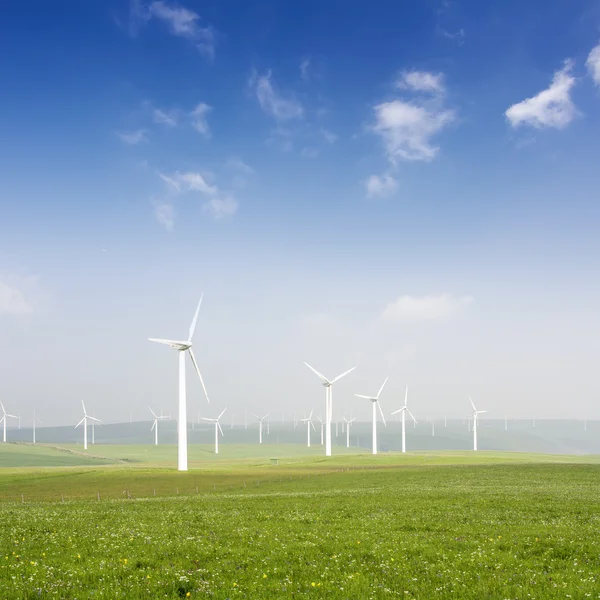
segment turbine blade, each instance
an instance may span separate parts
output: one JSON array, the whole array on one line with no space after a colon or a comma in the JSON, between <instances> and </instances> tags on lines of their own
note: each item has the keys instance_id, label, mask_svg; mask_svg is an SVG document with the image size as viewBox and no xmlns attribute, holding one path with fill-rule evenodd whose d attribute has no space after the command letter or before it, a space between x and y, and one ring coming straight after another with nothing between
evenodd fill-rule
<instances>
[{"instance_id":1,"label":"turbine blade","mask_svg":"<svg viewBox=\"0 0 600 600\"><path fill-rule=\"evenodd\" d=\"M189 331L188 341L191 341L194 333L198 317L199 312L203 297L202 293L194 315Z\"/></svg>"},{"instance_id":2,"label":"turbine blade","mask_svg":"<svg viewBox=\"0 0 600 600\"><path fill-rule=\"evenodd\" d=\"M470 396L469 395L469 400L472 406L474 411L476 411L477 410Z\"/></svg>"},{"instance_id":3,"label":"turbine blade","mask_svg":"<svg viewBox=\"0 0 600 600\"><path fill-rule=\"evenodd\" d=\"M311 426L312 426L313 430L316 431L316 428L313 422L311 421L309 421Z\"/></svg>"},{"instance_id":4,"label":"turbine blade","mask_svg":"<svg viewBox=\"0 0 600 600\"><path fill-rule=\"evenodd\" d=\"M376 403L379 409L384 425L387 427L387 423L386 422L385 417L380 404L379 401L376 401Z\"/></svg>"},{"instance_id":5,"label":"turbine blade","mask_svg":"<svg viewBox=\"0 0 600 600\"><path fill-rule=\"evenodd\" d=\"M151 430L152 432L155 428L157 424L157 420L154 420L153 424L151 428Z\"/></svg>"},{"instance_id":6,"label":"turbine blade","mask_svg":"<svg viewBox=\"0 0 600 600\"><path fill-rule=\"evenodd\" d=\"M405 402L404 406L406 407L407 406L408 392L408 385L406 386L405 395Z\"/></svg>"},{"instance_id":7,"label":"turbine blade","mask_svg":"<svg viewBox=\"0 0 600 600\"><path fill-rule=\"evenodd\" d=\"M222 436L224 436L224 433L218 420L217 423L216 421L219 430Z\"/></svg>"},{"instance_id":8,"label":"turbine blade","mask_svg":"<svg viewBox=\"0 0 600 600\"><path fill-rule=\"evenodd\" d=\"M260 421L261 420L259 416L255 413L251 413L256 417L256 419Z\"/></svg>"},{"instance_id":9,"label":"turbine blade","mask_svg":"<svg viewBox=\"0 0 600 600\"><path fill-rule=\"evenodd\" d=\"M377 397L378 399L385 386L389 378L386 377L386 378L383 383L377 394Z\"/></svg>"},{"instance_id":10,"label":"turbine blade","mask_svg":"<svg viewBox=\"0 0 600 600\"><path fill-rule=\"evenodd\" d=\"M199 378L208 403L210 403L210 401L206 390L205 385L198 366L195 357L191 348L188 348L189 353L194 366Z\"/></svg>"},{"instance_id":11,"label":"turbine blade","mask_svg":"<svg viewBox=\"0 0 600 600\"><path fill-rule=\"evenodd\" d=\"M148 338L149 341L166 345L173 347L173 348L182 349L182 347L185 347L189 344L186 342L175 340L155 338Z\"/></svg>"},{"instance_id":12,"label":"turbine blade","mask_svg":"<svg viewBox=\"0 0 600 600\"><path fill-rule=\"evenodd\" d=\"M83 418L79 421L75 427L76 428L84 422L85 418L85 417Z\"/></svg>"},{"instance_id":13,"label":"turbine blade","mask_svg":"<svg viewBox=\"0 0 600 600\"><path fill-rule=\"evenodd\" d=\"M355 370L356 367L352 367L352 368L346 371L339 375L331 381L332 384L336 382L354 370Z\"/></svg>"},{"instance_id":14,"label":"turbine blade","mask_svg":"<svg viewBox=\"0 0 600 600\"><path fill-rule=\"evenodd\" d=\"M87 415L85 407L83 400L82 399L82 404L84 415Z\"/></svg>"},{"instance_id":15,"label":"turbine blade","mask_svg":"<svg viewBox=\"0 0 600 600\"><path fill-rule=\"evenodd\" d=\"M6 412L3 404L0 400L0 406L2 409L3 414L6 414Z\"/></svg>"},{"instance_id":16,"label":"turbine blade","mask_svg":"<svg viewBox=\"0 0 600 600\"><path fill-rule=\"evenodd\" d=\"M378 399L373 397L359 394L354 394L355 396L360 398L365 399L372 401L376 401Z\"/></svg>"},{"instance_id":17,"label":"turbine blade","mask_svg":"<svg viewBox=\"0 0 600 600\"><path fill-rule=\"evenodd\" d=\"M201 420L204 420L210 422L216 422L216 420L212 418L201 417Z\"/></svg>"},{"instance_id":18,"label":"turbine blade","mask_svg":"<svg viewBox=\"0 0 600 600\"><path fill-rule=\"evenodd\" d=\"M479 414L485 413L488 411L484 410L479 410L481 411L475 411Z\"/></svg>"},{"instance_id":19,"label":"turbine blade","mask_svg":"<svg viewBox=\"0 0 600 600\"><path fill-rule=\"evenodd\" d=\"M262 419L263 420L268 418L269 414L268 413L264 415Z\"/></svg>"},{"instance_id":20,"label":"turbine blade","mask_svg":"<svg viewBox=\"0 0 600 600\"><path fill-rule=\"evenodd\" d=\"M155 418L155 419L158 418L156 414L154 412L151 407L148 407L150 411Z\"/></svg>"},{"instance_id":21,"label":"turbine blade","mask_svg":"<svg viewBox=\"0 0 600 600\"><path fill-rule=\"evenodd\" d=\"M411 417L416 425L417 421L410 411L409 409L406 409L408 413Z\"/></svg>"},{"instance_id":22,"label":"turbine blade","mask_svg":"<svg viewBox=\"0 0 600 600\"><path fill-rule=\"evenodd\" d=\"M102 421L94 417L87 415L87 418L91 420L95 421L99 423Z\"/></svg>"},{"instance_id":23,"label":"turbine blade","mask_svg":"<svg viewBox=\"0 0 600 600\"><path fill-rule=\"evenodd\" d=\"M403 411L404 409L404 407L401 408L391 413L390 412L391 416L392 416L397 414Z\"/></svg>"},{"instance_id":24,"label":"turbine blade","mask_svg":"<svg viewBox=\"0 0 600 600\"><path fill-rule=\"evenodd\" d=\"M325 383L332 383L320 373L310 365L306 362L304 360L304 364L311 370Z\"/></svg>"},{"instance_id":25,"label":"turbine blade","mask_svg":"<svg viewBox=\"0 0 600 600\"><path fill-rule=\"evenodd\" d=\"M218 421L223 415L227 409L226 407L219 415L217 418Z\"/></svg>"}]
</instances>

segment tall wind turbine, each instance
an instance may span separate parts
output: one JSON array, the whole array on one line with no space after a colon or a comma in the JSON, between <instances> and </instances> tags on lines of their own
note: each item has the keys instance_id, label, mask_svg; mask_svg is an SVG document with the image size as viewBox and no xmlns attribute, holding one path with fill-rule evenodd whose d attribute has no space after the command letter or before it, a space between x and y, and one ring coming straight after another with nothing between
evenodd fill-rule
<instances>
[{"instance_id":1,"label":"tall wind turbine","mask_svg":"<svg viewBox=\"0 0 600 600\"><path fill-rule=\"evenodd\" d=\"M33 410L33 417L32 421L30 421L32 424L32 443L35 444L36 442L36 424L42 424L42 421L36 418L36 416L35 407Z\"/></svg>"},{"instance_id":2,"label":"tall wind turbine","mask_svg":"<svg viewBox=\"0 0 600 600\"><path fill-rule=\"evenodd\" d=\"M215 454L219 454L219 430L222 436L224 434L219 421L227 409L225 408L219 415L216 419L214 418L210 418L202 417L202 421L203 420L214 423L215 429Z\"/></svg>"},{"instance_id":3,"label":"tall wind turbine","mask_svg":"<svg viewBox=\"0 0 600 600\"><path fill-rule=\"evenodd\" d=\"M6 441L7 418L19 418L14 415L8 414L5 409L3 404L0 401L0 406L2 410L2 417L0 420L3 424L3 442L7 442Z\"/></svg>"},{"instance_id":4,"label":"tall wind turbine","mask_svg":"<svg viewBox=\"0 0 600 600\"><path fill-rule=\"evenodd\" d=\"M324 445L324 434L325 422L320 418L322 417L317 417L317 418L320 423L320 436L321 442L320 440L321 445Z\"/></svg>"},{"instance_id":5,"label":"tall wind turbine","mask_svg":"<svg viewBox=\"0 0 600 600\"><path fill-rule=\"evenodd\" d=\"M473 409L473 423L474 445L474 451L478 451L477 442L477 427L478 415L487 412L485 411L478 411L475 406L470 396L469 399Z\"/></svg>"},{"instance_id":6,"label":"tall wind turbine","mask_svg":"<svg viewBox=\"0 0 600 600\"><path fill-rule=\"evenodd\" d=\"M170 417L162 415L162 410L160 416L155 414L151 407L148 407L154 418L153 424L151 430L154 431L154 444L158 446L158 422L161 420L166 420L170 419Z\"/></svg>"},{"instance_id":7,"label":"tall wind turbine","mask_svg":"<svg viewBox=\"0 0 600 600\"><path fill-rule=\"evenodd\" d=\"M262 418L257 415L253 413L256 418L259 422L259 444L262 444L262 437L263 421L269 417L268 413L262 417Z\"/></svg>"},{"instance_id":8,"label":"tall wind turbine","mask_svg":"<svg viewBox=\"0 0 600 600\"><path fill-rule=\"evenodd\" d=\"M84 415L83 419L74 427L76 428L83 423L84 431L84 450L88 450L87 438L88 420L92 422L96 422L100 423L100 420L87 414L84 403L82 400L82 404Z\"/></svg>"},{"instance_id":9,"label":"tall wind turbine","mask_svg":"<svg viewBox=\"0 0 600 600\"><path fill-rule=\"evenodd\" d=\"M326 456L331 456L331 422L333 414L332 393L332 385L346 375L353 371L357 367L353 367L331 380L329 380L307 363L303 363L318 376L326 390L325 427L325 452Z\"/></svg>"},{"instance_id":10,"label":"tall wind turbine","mask_svg":"<svg viewBox=\"0 0 600 600\"><path fill-rule=\"evenodd\" d=\"M186 383L185 352L189 352L191 360L200 380L207 402L209 402L208 395L202 377L192 349L192 340L202 300L201 296L190 327L187 341L180 341L165 339L149 338L149 341L165 344L179 352L179 395L178 418L178 471L188 471L187 448L187 416L186 393Z\"/></svg>"},{"instance_id":11,"label":"tall wind turbine","mask_svg":"<svg viewBox=\"0 0 600 600\"><path fill-rule=\"evenodd\" d=\"M346 417L343 417L344 421L346 424L346 443L347 441L346 447L349 448L350 446L350 426L352 422L357 418L355 417L351 419L346 419Z\"/></svg>"},{"instance_id":12,"label":"tall wind turbine","mask_svg":"<svg viewBox=\"0 0 600 600\"><path fill-rule=\"evenodd\" d=\"M312 410L308 418L301 419L302 422L306 422L307 424L307 447L310 448L311 444L311 438L310 431L311 425L314 431L316 431L316 429L312 421L312 419L313 411Z\"/></svg>"},{"instance_id":13,"label":"tall wind turbine","mask_svg":"<svg viewBox=\"0 0 600 600\"><path fill-rule=\"evenodd\" d=\"M361 398L369 400L372 402L373 421L372 428L373 449L372 452L374 455L377 454L377 407L379 409L384 425L387 426L384 415L379 402L379 398L387 382L388 378L386 378L383 383L378 392L376 396L368 396L357 394L354 396Z\"/></svg>"},{"instance_id":14,"label":"tall wind turbine","mask_svg":"<svg viewBox=\"0 0 600 600\"><path fill-rule=\"evenodd\" d=\"M404 406L390 414L394 415L401 412L402 434L402 452L405 453L406 451L406 440L405 421L406 413L408 413L413 420L415 425L417 422L415 418L410 411L407 406L408 392L408 386L406 386L405 395L405 401Z\"/></svg>"}]
</instances>

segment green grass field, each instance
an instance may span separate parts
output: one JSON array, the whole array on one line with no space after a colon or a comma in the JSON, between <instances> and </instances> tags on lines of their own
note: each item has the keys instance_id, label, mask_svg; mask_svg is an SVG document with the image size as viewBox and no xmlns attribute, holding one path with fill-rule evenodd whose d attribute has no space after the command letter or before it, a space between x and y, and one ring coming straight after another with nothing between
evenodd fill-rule
<instances>
[{"instance_id":1,"label":"green grass field","mask_svg":"<svg viewBox=\"0 0 600 600\"><path fill-rule=\"evenodd\" d=\"M369 455L355 451L325 459L319 446L314 453L288 446L257 450L253 447L230 447L216 458L207 447L190 447L191 471L179 474L165 465L174 463L174 447L145 447L95 446L90 453L114 464L102 466L92 463L55 468L23 465L12 448L12 467L0 469L0 598L216 598L286 598L303 597L345 599L390 598L450 598L455 599L600 598L600 460L596 457L460 452ZM45 453L50 461L61 450L39 447L18 450L39 465ZM269 464L272 456L278 456L280 465Z\"/></svg>"}]
</instances>

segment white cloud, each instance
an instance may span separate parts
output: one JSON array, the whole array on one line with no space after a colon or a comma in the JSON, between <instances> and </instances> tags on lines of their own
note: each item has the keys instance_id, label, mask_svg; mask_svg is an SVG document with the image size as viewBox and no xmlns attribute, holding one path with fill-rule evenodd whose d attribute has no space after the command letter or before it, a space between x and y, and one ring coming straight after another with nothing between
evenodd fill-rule
<instances>
[{"instance_id":1,"label":"white cloud","mask_svg":"<svg viewBox=\"0 0 600 600\"><path fill-rule=\"evenodd\" d=\"M247 175L251 175L255 173L255 170L239 158L233 158L227 160L227 166L242 173Z\"/></svg>"},{"instance_id":2,"label":"white cloud","mask_svg":"<svg viewBox=\"0 0 600 600\"><path fill-rule=\"evenodd\" d=\"M129 145L136 145L142 142L147 142L148 140L145 130L141 129L131 132L117 132L118 137L125 143Z\"/></svg>"},{"instance_id":3,"label":"white cloud","mask_svg":"<svg viewBox=\"0 0 600 600\"><path fill-rule=\"evenodd\" d=\"M392 195L397 189L398 185L396 180L390 174L385 174L381 176L372 175L366 180L365 185L368 198L381 197L386 197Z\"/></svg>"},{"instance_id":4,"label":"white cloud","mask_svg":"<svg viewBox=\"0 0 600 600\"><path fill-rule=\"evenodd\" d=\"M190 114L192 118L192 127L201 134L206 137L210 137L210 130L207 121L207 114L212 108L208 105L204 103L199 103L195 108Z\"/></svg>"},{"instance_id":5,"label":"white cloud","mask_svg":"<svg viewBox=\"0 0 600 600\"><path fill-rule=\"evenodd\" d=\"M439 30L444 37L453 41L456 41L459 46L461 46L464 44L465 36L465 31L462 27L454 33L453 33L440 27Z\"/></svg>"},{"instance_id":6,"label":"white cloud","mask_svg":"<svg viewBox=\"0 0 600 600\"><path fill-rule=\"evenodd\" d=\"M600 43L597 46L593 48L588 56L586 63L588 70L596 85L600 85Z\"/></svg>"},{"instance_id":7,"label":"white cloud","mask_svg":"<svg viewBox=\"0 0 600 600\"><path fill-rule=\"evenodd\" d=\"M443 74L439 73L434 73L419 71L403 71L399 79L396 84L398 88L410 90L416 92L426 92L440 94L445 93L445 87L443 81Z\"/></svg>"},{"instance_id":8,"label":"white cloud","mask_svg":"<svg viewBox=\"0 0 600 600\"><path fill-rule=\"evenodd\" d=\"M435 104L431 104L394 100L389 102L384 102L374 107L376 120L373 130L381 135L384 141L389 160L395 164L398 159L410 161L431 161L437 154L440 148L432 144L432 138L445 127L454 121L455 116L453 111L444 109Z\"/></svg>"},{"instance_id":9,"label":"white cloud","mask_svg":"<svg viewBox=\"0 0 600 600\"><path fill-rule=\"evenodd\" d=\"M269 70L265 75L259 76L255 72L251 77L249 83L251 88L254 92L263 111L277 120L281 121L300 118L304 115L304 110L302 104L292 97L285 97L279 94L275 89L271 81L271 73Z\"/></svg>"},{"instance_id":10,"label":"white cloud","mask_svg":"<svg viewBox=\"0 0 600 600\"><path fill-rule=\"evenodd\" d=\"M174 226L175 214L174 207L171 203L164 201L155 201L154 204L154 214L157 221L167 229L167 231L172 231Z\"/></svg>"},{"instance_id":11,"label":"white cloud","mask_svg":"<svg viewBox=\"0 0 600 600\"><path fill-rule=\"evenodd\" d=\"M210 196L217 194L218 190L217 186L207 184L205 177L202 174L193 172L187 172L183 173L177 172L173 175L169 176L159 173L159 176L169 185L173 187L175 191L181 193L195 191Z\"/></svg>"},{"instance_id":12,"label":"white cloud","mask_svg":"<svg viewBox=\"0 0 600 600\"><path fill-rule=\"evenodd\" d=\"M442 319L451 316L471 304L474 300L472 296L467 296L455 297L447 293L443 293L437 296L430 296L416 297L407 295L401 296L393 302L387 305L382 314L382 318L387 321L398 322Z\"/></svg>"},{"instance_id":13,"label":"white cloud","mask_svg":"<svg viewBox=\"0 0 600 600\"><path fill-rule=\"evenodd\" d=\"M325 139L329 144L332 144L336 142L338 138L338 136L334 133L322 127L321 132L321 133Z\"/></svg>"},{"instance_id":14,"label":"white cloud","mask_svg":"<svg viewBox=\"0 0 600 600\"><path fill-rule=\"evenodd\" d=\"M575 83L575 78L570 74L574 63L570 60L566 60L563 68L555 73L549 87L532 97L511 106L506 110L505 115L513 128L523 125L528 125L538 129L549 127L561 129L567 126L577 114L577 110L572 101L570 95L571 90Z\"/></svg>"},{"instance_id":15,"label":"white cloud","mask_svg":"<svg viewBox=\"0 0 600 600\"><path fill-rule=\"evenodd\" d=\"M172 34L176 36L185 38L193 42L201 53L210 58L214 58L215 48L215 33L212 26L202 27L199 24L200 16L195 12L177 4L170 4L161 0L157 0L150 3L148 10L148 17L154 17L164 22Z\"/></svg>"},{"instance_id":16,"label":"white cloud","mask_svg":"<svg viewBox=\"0 0 600 600\"><path fill-rule=\"evenodd\" d=\"M26 297L23 291L18 286L13 283L8 283L5 277L0 276L0 315L7 314L17 315L28 314L34 312L32 304Z\"/></svg>"},{"instance_id":17,"label":"white cloud","mask_svg":"<svg viewBox=\"0 0 600 600\"><path fill-rule=\"evenodd\" d=\"M166 112L160 109L156 108L153 111L152 116L155 123L162 124L171 127L176 127L178 123L177 120L177 115L176 111Z\"/></svg>"},{"instance_id":18,"label":"white cloud","mask_svg":"<svg viewBox=\"0 0 600 600\"><path fill-rule=\"evenodd\" d=\"M225 195L212 198L204 204L203 209L211 214L217 221L232 216L237 212L239 205L235 198L230 195Z\"/></svg>"},{"instance_id":19,"label":"white cloud","mask_svg":"<svg viewBox=\"0 0 600 600\"><path fill-rule=\"evenodd\" d=\"M301 77L303 81L309 81L310 77L310 72L309 74L310 66L310 60L308 59L304 59L300 64L300 71Z\"/></svg>"},{"instance_id":20,"label":"white cloud","mask_svg":"<svg viewBox=\"0 0 600 600\"><path fill-rule=\"evenodd\" d=\"M319 149L312 147L304 147L301 151L301 155L306 158L311 158L313 159L318 157L320 153Z\"/></svg>"}]
</instances>

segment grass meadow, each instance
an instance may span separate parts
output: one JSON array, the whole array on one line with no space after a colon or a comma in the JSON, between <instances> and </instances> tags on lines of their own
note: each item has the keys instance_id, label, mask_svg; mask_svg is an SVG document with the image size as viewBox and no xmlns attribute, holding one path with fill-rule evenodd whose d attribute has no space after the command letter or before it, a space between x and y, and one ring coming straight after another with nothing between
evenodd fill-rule
<instances>
[{"instance_id":1,"label":"grass meadow","mask_svg":"<svg viewBox=\"0 0 600 600\"><path fill-rule=\"evenodd\" d=\"M425 453L369 455L353 452L325 459L318 447L313 454L291 448L231 448L218 457L205 457L206 449L191 447L191 470L181 474L166 466L175 448L159 447L151 460L141 460L142 447L95 447L90 453L113 464L102 466L88 463L51 467L21 465L12 455L12 466L0 470L0 598L128 598L330 598L335 599L408 598L503 599L600 598L600 466L598 458L488 453ZM31 447L22 453L41 456L47 449L50 462L59 450ZM279 465L271 465L269 458L279 453Z\"/></svg>"}]
</instances>

